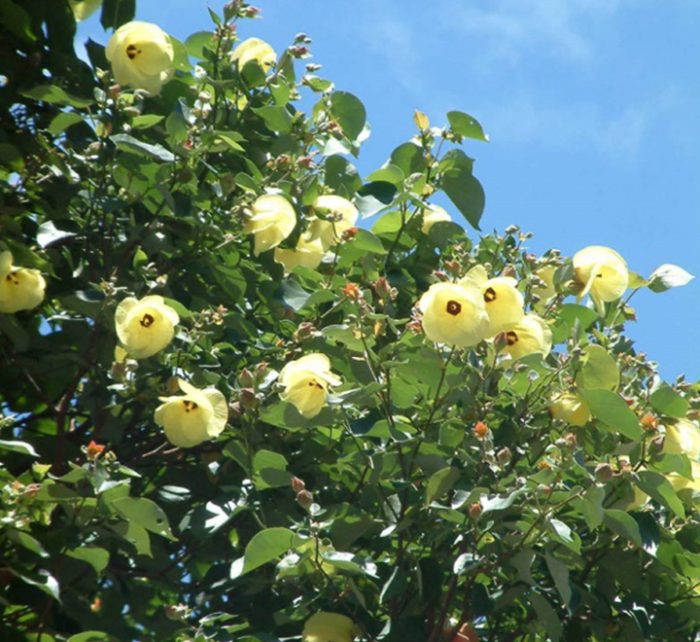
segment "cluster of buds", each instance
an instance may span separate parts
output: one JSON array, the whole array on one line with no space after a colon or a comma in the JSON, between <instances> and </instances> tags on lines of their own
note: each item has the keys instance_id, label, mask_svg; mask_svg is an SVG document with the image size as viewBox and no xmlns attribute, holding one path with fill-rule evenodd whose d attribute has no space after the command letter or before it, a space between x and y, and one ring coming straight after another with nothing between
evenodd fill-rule
<instances>
[{"instance_id":1,"label":"cluster of buds","mask_svg":"<svg viewBox=\"0 0 700 642\"><path fill-rule=\"evenodd\" d=\"M205 323L219 326L223 324L225 314L229 311L226 307L221 304L214 309L208 309L203 311L201 315Z\"/></svg>"},{"instance_id":2,"label":"cluster of buds","mask_svg":"<svg viewBox=\"0 0 700 642\"><path fill-rule=\"evenodd\" d=\"M313 323L306 321L302 321L298 326L294 333L293 337L296 342L300 342L315 335L317 333L317 329Z\"/></svg>"},{"instance_id":3,"label":"cluster of buds","mask_svg":"<svg viewBox=\"0 0 700 642\"><path fill-rule=\"evenodd\" d=\"M261 361L251 370L244 367L240 372L238 376L238 384L240 385L239 396L239 403L242 410L251 410L256 408L260 405L263 395L258 389L265 379L269 371L269 366L266 361Z\"/></svg>"},{"instance_id":4,"label":"cluster of buds","mask_svg":"<svg viewBox=\"0 0 700 642\"><path fill-rule=\"evenodd\" d=\"M388 300L394 301L398 295L398 289L392 286L386 278L382 276L376 280L373 286L375 291L381 302Z\"/></svg>"},{"instance_id":5,"label":"cluster of buds","mask_svg":"<svg viewBox=\"0 0 700 642\"><path fill-rule=\"evenodd\" d=\"M305 482L301 479L297 477L292 477L291 484L292 489L296 494L296 500L299 505L307 511L313 503L313 494L306 489Z\"/></svg>"},{"instance_id":6,"label":"cluster of buds","mask_svg":"<svg viewBox=\"0 0 700 642\"><path fill-rule=\"evenodd\" d=\"M302 58L306 58L311 55L309 50L307 46L300 44L296 45L293 45L288 48L289 53L295 58L301 59Z\"/></svg>"}]
</instances>

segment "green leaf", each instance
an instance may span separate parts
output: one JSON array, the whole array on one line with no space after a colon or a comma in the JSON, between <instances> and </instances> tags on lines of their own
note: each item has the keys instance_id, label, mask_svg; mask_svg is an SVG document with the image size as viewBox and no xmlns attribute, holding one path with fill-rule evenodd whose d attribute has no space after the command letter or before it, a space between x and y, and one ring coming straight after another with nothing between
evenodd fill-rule
<instances>
[{"instance_id":1,"label":"green leaf","mask_svg":"<svg viewBox=\"0 0 700 642\"><path fill-rule=\"evenodd\" d=\"M149 531L171 540L176 541L170 529L167 517L163 510L152 501L146 498L123 497L113 501L112 505L117 512L125 519L138 525Z\"/></svg>"},{"instance_id":2,"label":"green leaf","mask_svg":"<svg viewBox=\"0 0 700 642\"><path fill-rule=\"evenodd\" d=\"M586 491L580 500L576 500L573 504L583 516L589 529L594 530L602 524L604 519L603 504L606 494L604 487L592 485Z\"/></svg>"},{"instance_id":3,"label":"green leaf","mask_svg":"<svg viewBox=\"0 0 700 642\"><path fill-rule=\"evenodd\" d=\"M96 573L99 574L108 566L110 556L108 551L104 548L93 546L81 546L81 547L71 550L66 553L67 556L85 562L91 566L92 566Z\"/></svg>"},{"instance_id":4,"label":"green leaf","mask_svg":"<svg viewBox=\"0 0 700 642\"><path fill-rule=\"evenodd\" d=\"M537 618L546 631L551 642L558 642L563 634L563 626L557 613L546 598L539 594L534 592L529 595L530 601L537 614Z\"/></svg>"},{"instance_id":5,"label":"green leaf","mask_svg":"<svg viewBox=\"0 0 700 642\"><path fill-rule=\"evenodd\" d=\"M145 528L133 522L125 521L114 525L110 527L114 531L121 537L135 547L137 554L152 557L150 538Z\"/></svg>"},{"instance_id":6,"label":"green leaf","mask_svg":"<svg viewBox=\"0 0 700 642\"><path fill-rule=\"evenodd\" d=\"M457 469L451 467L447 467L438 471L431 476L427 484L425 494L425 507L430 506L432 502L446 494L453 486L461 475Z\"/></svg>"},{"instance_id":7,"label":"green leaf","mask_svg":"<svg viewBox=\"0 0 700 642\"><path fill-rule=\"evenodd\" d=\"M41 557L48 557L49 555L40 542L27 532L12 528L9 528L6 534L9 539L17 544Z\"/></svg>"},{"instance_id":8,"label":"green leaf","mask_svg":"<svg viewBox=\"0 0 700 642\"><path fill-rule=\"evenodd\" d=\"M571 337L575 330L586 331L599 317L598 313L594 310L578 304L564 304L559 308L553 330L553 339L554 343L560 343Z\"/></svg>"},{"instance_id":9,"label":"green leaf","mask_svg":"<svg viewBox=\"0 0 700 642\"><path fill-rule=\"evenodd\" d=\"M551 576L565 606L569 606L571 601L572 593L568 566L563 562L554 557L548 553L545 553L545 560Z\"/></svg>"},{"instance_id":10,"label":"green leaf","mask_svg":"<svg viewBox=\"0 0 700 642\"><path fill-rule=\"evenodd\" d=\"M387 251L384 247L380 239L370 232L364 229L358 229L356 234L352 242L356 249L359 249L365 252L377 254L386 254Z\"/></svg>"},{"instance_id":11,"label":"green leaf","mask_svg":"<svg viewBox=\"0 0 700 642\"><path fill-rule=\"evenodd\" d=\"M123 24L134 19L136 0L104 0L102 8L101 18L100 22L105 29L111 28L115 30Z\"/></svg>"},{"instance_id":12,"label":"green leaf","mask_svg":"<svg viewBox=\"0 0 700 642\"><path fill-rule=\"evenodd\" d=\"M118 642L118 639L104 632L91 630L76 634L68 638L67 642Z\"/></svg>"},{"instance_id":13,"label":"green leaf","mask_svg":"<svg viewBox=\"0 0 700 642\"><path fill-rule=\"evenodd\" d=\"M62 112L55 116L48 127L48 132L54 136L57 136L69 127L78 123L83 122L83 118L80 114L73 112Z\"/></svg>"},{"instance_id":14,"label":"green leaf","mask_svg":"<svg viewBox=\"0 0 700 642\"><path fill-rule=\"evenodd\" d=\"M207 31L200 31L192 34L185 40L185 45L189 54L193 57L199 59L207 58L204 52L205 48L206 48L212 51L216 50L213 38L214 33Z\"/></svg>"},{"instance_id":15,"label":"green leaf","mask_svg":"<svg viewBox=\"0 0 700 642\"><path fill-rule=\"evenodd\" d=\"M446 194L472 227L479 231L479 223L485 207L485 196L482 186L472 174L473 161L466 156L461 150L452 150L446 154L440 164L442 174L441 185Z\"/></svg>"},{"instance_id":16,"label":"green leaf","mask_svg":"<svg viewBox=\"0 0 700 642\"><path fill-rule=\"evenodd\" d=\"M362 218L367 218L387 208L392 204L397 193L397 187L391 183L383 181L369 182L358 189L354 201L359 211Z\"/></svg>"},{"instance_id":17,"label":"green leaf","mask_svg":"<svg viewBox=\"0 0 700 642\"><path fill-rule=\"evenodd\" d=\"M158 124L164 120L164 116L160 115L152 114L146 114L135 117L131 122L132 129L142 130L150 128Z\"/></svg>"},{"instance_id":18,"label":"green leaf","mask_svg":"<svg viewBox=\"0 0 700 642\"><path fill-rule=\"evenodd\" d=\"M649 278L649 289L657 293L663 292L671 288L684 286L695 277L682 268L672 264L663 264L656 269Z\"/></svg>"},{"instance_id":19,"label":"green leaf","mask_svg":"<svg viewBox=\"0 0 700 642\"><path fill-rule=\"evenodd\" d=\"M280 133L287 133L291 132L293 119L289 111L286 107L278 106L266 106L252 109L252 111L262 118L268 128L272 131Z\"/></svg>"},{"instance_id":20,"label":"green leaf","mask_svg":"<svg viewBox=\"0 0 700 642\"><path fill-rule=\"evenodd\" d=\"M593 389L600 388L608 390L617 390L620 382L620 374L615 359L602 346L593 344L585 348L582 355L582 367L576 379L577 385L582 389Z\"/></svg>"},{"instance_id":21,"label":"green leaf","mask_svg":"<svg viewBox=\"0 0 700 642\"><path fill-rule=\"evenodd\" d=\"M588 405L592 414L609 432L620 433L632 440L638 440L643 432L634 413L617 393L601 389L583 390L581 394Z\"/></svg>"},{"instance_id":22,"label":"green leaf","mask_svg":"<svg viewBox=\"0 0 700 642\"><path fill-rule=\"evenodd\" d=\"M372 577L377 577L377 569L376 565L371 559L362 557L348 552L341 552L334 551L321 553L321 557L335 567L339 569L350 573L366 575Z\"/></svg>"},{"instance_id":23,"label":"green leaf","mask_svg":"<svg viewBox=\"0 0 700 642\"><path fill-rule=\"evenodd\" d=\"M0 23L2 23L3 27L17 37L27 42L35 42L37 37L32 30L30 16L26 10L11 0L0 0Z\"/></svg>"},{"instance_id":24,"label":"green leaf","mask_svg":"<svg viewBox=\"0 0 700 642\"><path fill-rule=\"evenodd\" d=\"M665 415L676 418L683 418L686 416L690 406L689 402L672 388L666 384L663 384L653 392L650 397L650 402L653 408L658 412Z\"/></svg>"},{"instance_id":25,"label":"green leaf","mask_svg":"<svg viewBox=\"0 0 700 642\"><path fill-rule=\"evenodd\" d=\"M665 476L655 472L647 470L642 470L637 473L638 477L637 485L646 493L656 501L665 506L671 510L682 519L685 519L685 511L682 503L670 483Z\"/></svg>"},{"instance_id":26,"label":"green leaf","mask_svg":"<svg viewBox=\"0 0 700 642\"><path fill-rule=\"evenodd\" d=\"M281 527L272 527L259 532L248 542L243 556L232 563L230 573L231 579L235 579L261 566L277 559L301 542L301 538L289 529Z\"/></svg>"},{"instance_id":27,"label":"green leaf","mask_svg":"<svg viewBox=\"0 0 700 642\"><path fill-rule=\"evenodd\" d=\"M0 440L0 449L32 456L35 457L39 457L39 455L31 444L27 442L11 440Z\"/></svg>"},{"instance_id":28,"label":"green leaf","mask_svg":"<svg viewBox=\"0 0 700 642\"><path fill-rule=\"evenodd\" d=\"M127 134L117 134L110 137L110 140L121 150L126 152L135 154L166 162L173 162L175 159L175 155L160 144L151 144L145 143Z\"/></svg>"},{"instance_id":29,"label":"green leaf","mask_svg":"<svg viewBox=\"0 0 700 642\"><path fill-rule=\"evenodd\" d=\"M325 184L335 192L339 193L351 198L362 185L362 181L355 166L340 155L332 155L327 158L325 162Z\"/></svg>"},{"instance_id":30,"label":"green leaf","mask_svg":"<svg viewBox=\"0 0 700 642\"><path fill-rule=\"evenodd\" d=\"M92 98L85 98L76 96L68 93L60 87L53 85L39 85L27 90L19 91L20 95L28 98L53 104L83 108L89 106L94 102Z\"/></svg>"},{"instance_id":31,"label":"green leaf","mask_svg":"<svg viewBox=\"0 0 700 642\"><path fill-rule=\"evenodd\" d=\"M357 97L350 93L342 91L336 91L331 94L331 113L335 118L342 129L346 137L352 141L355 141L364 128L366 120L366 111L364 105Z\"/></svg>"},{"instance_id":32,"label":"green leaf","mask_svg":"<svg viewBox=\"0 0 700 642\"><path fill-rule=\"evenodd\" d=\"M282 301L296 312L302 309L309 299L311 295L303 289L299 283L292 279L287 279L281 282L278 294Z\"/></svg>"},{"instance_id":33,"label":"green leaf","mask_svg":"<svg viewBox=\"0 0 700 642\"><path fill-rule=\"evenodd\" d=\"M63 239L74 237L75 233L60 230L56 228L53 221L47 221L39 226L37 234L37 242L43 249Z\"/></svg>"},{"instance_id":34,"label":"green leaf","mask_svg":"<svg viewBox=\"0 0 700 642\"><path fill-rule=\"evenodd\" d=\"M579 553L581 548L581 541L578 535L572 531L570 527L562 521L555 518L548 520L551 527L555 538L567 547L577 553Z\"/></svg>"},{"instance_id":35,"label":"green leaf","mask_svg":"<svg viewBox=\"0 0 700 642\"><path fill-rule=\"evenodd\" d=\"M604 522L606 526L621 536L641 547L642 541L639 527L634 518L624 511L615 509L604 509Z\"/></svg>"},{"instance_id":36,"label":"green leaf","mask_svg":"<svg viewBox=\"0 0 700 642\"><path fill-rule=\"evenodd\" d=\"M402 170L403 174L407 177L413 174L424 172L427 167L427 163L422 150L419 146L413 143L404 143L395 149L392 153L389 162Z\"/></svg>"},{"instance_id":37,"label":"green leaf","mask_svg":"<svg viewBox=\"0 0 700 642\"><path fill-rule=\"evenodd\" d=\"M461 136L478 140L489 142L489 136L483 132L482 127L476 119L466 113L459 111L451 111L446 114L452 131Z\"/></svg>"},{"instance_id":38,"label":"green leaf","mask_svg":"<svg viewBox=\"0 0 700 642\"><path fill-rule=\"evenodd\" d=\"M30 573L26 571L19 572L14 569L10 568L13 573L24 582L40 590L54 599L60 602L60 589L59 584L55 577L46 570L42 569L35 573Z\"/></svg>"},{"instance_id":39,"label":"green leaf","mask_svg":"<svg viewBox=\"0 0 700 642\"><path fill-rule=\"evenodd\" d=\"M255 455L253 459L253 464L254 474L253 479L255 486L258 490L263 490L269 488L285 486L289 486L292 475L287 470L288 463L286 459L283 455L267 450L260 450Z\"/></svg>"},{"instance_id":40,"label":"green leaf","mask_svg":"<svg viewBox=\"0 0 700 642\"><path fill-rule=\"evenodd\" d=\"M395 185L400 186L405 178L403 171L398 166L390 164L387 164L374 172L367 177L367 182L388 182Z\"/></svg>"}]
</instances>

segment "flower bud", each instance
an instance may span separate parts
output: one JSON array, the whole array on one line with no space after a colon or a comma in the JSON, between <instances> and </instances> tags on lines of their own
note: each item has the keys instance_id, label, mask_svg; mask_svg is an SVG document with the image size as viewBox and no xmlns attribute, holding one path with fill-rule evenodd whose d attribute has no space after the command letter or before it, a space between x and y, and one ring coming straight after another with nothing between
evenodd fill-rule
<instances>
[{"instance_id":1,"label":"flower bud","mask_svg":"<svg viewBox=\"0 0 700 642\"><path fill-rule=\"evenodd\" d=\"M345 285L342 291L344 296L348 299L355 301L359 300L362 296L362 293L360 289L357 284L350 282Z\"/></svg>"},{"instance_id":2,"label":"flower bud","mask_svg":"<svg viewBox=\"0 0 700 642\"><path fill-rule=\"evenodd\" d=\"M520 228L516 225L510 225L505 229L505 233L509 235L513 235L517 233L518 232Z\"/></svg>"},{"instance_id":3,"label":"flower bud","mask_svg":"<svg viewBox=\"0 0 700 642\"><path fill-rule=\"evenodd\" d=\"M469 515L471 519L475 520L479 519L483 511L483 506L478 502L474 502L469 507Z\"/></svg>"},{"instance_id":4,"label":"flower bud","mask_svg":"<svg viewBox=\"0 0 700 642\"><path fill-rule=\"evenodd\" d=\"M601 463L596 466L595 471L595 477L598 482L604 483L610 480L614 476L614 471L610 464L606 463Z\"/></svg>"},{"instance_id":5,"label":"flower bud","mask_svg":"<svg viewBox=\"0 0 700 642\"><path fill-rule=\"evenodd\" d=\"M239 400L242 407L247 410L249 409L253 409L257 406L259 402L254 389L249 387L241 388L239 395Z\"/></svg>"},{"instance_id":6,"label":"flower bud","mask_svg":"<svg viewBox=\"0 0 700 642\"><path fill-rule=\"evenodd\" d=\"M241 403L236 401L229 404L229 415L231 420L235 420L241 418L244 412Z\"/></svg>"},{"instance_id":7,"label":"flower bud","mask_svg":"<svg viewBox=\"0 0 700 642\"><path fill-rule=\"evenodd\" d=\"M313 503L313 495L309 490L303 489L297 493L296 500L299 505L306 510L310 508Z\"/></svg>"},{"instance_id":8,"label":"flower bud","mask_svg":"<svg viewBox=\"0 0 700 642\"><path fill-rule=\"evenodd\" d=\"M251 388L254 386L255 378L253 374L249 369L244 367L241 371L238 376L238 381L241 386L245 388Z\"/></svg>"},{"instance_id":9,"label":"flower bud","mask_svg":"<svg viewBox=\"0 0 700 642\"><path fill-rule=\"evenodd\" d=\"M101 610L102 606L102 602L100 597L95 597L90 606L90 608L91 612L95 613L99 613Z\"/></svg>"},{"instance_id":10,"label":"flower bud","mask_svg":"<svg viewBox=\"0 0 700 642\"><path fill-rule=\"evenodd\" d=\"M654 415L650 414L645 414L640 421L642 426L645 430L650 431L656 430L658 424L658 420Z\"/></svg>"},{"instance_id":11,"label":"flower bud","mask_svg":"<svg viewBox=\"0 0 700 642\"><path fill-rule=\"evenodd\" d=\"M301 479L295 476L291 479L291 486L295 493L299 493L305 489L305 482Z\"/></svg>"},{"instance_id":12,"label":"flower bud","mask_svg":"<svg viewBox=\"0 0 700 642\"><path fill-rule=\"evenodd\" d=\"M485 422L479 421L474 425L473 429L475 436L479 439L485 439L488 434L489 430L488 426Z\"/></svg>"},{"instance_id":13,"label":"flower bud","mask_svg":"<svg viewBox=\"0 0 700 642\"><path fill-rule=\"evenodd\" d=\"M505 465L511 461L512 457L512 452L508 447L504 447L497 452L496 456L498 461L501 465Z\"/></svg>"}]
</instances>

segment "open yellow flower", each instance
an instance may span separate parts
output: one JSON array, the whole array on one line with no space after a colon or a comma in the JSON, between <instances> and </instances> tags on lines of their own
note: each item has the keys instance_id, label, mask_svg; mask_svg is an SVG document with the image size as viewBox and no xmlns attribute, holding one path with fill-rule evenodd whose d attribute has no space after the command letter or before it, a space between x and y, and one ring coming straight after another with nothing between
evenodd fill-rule
<instances>
[{"instance_id":1,"label":"open yellow flower","mask_svg":"<svg viewBox=\"0 0 700 642\"><path fill-rule=\"evenodd\" d=\"M486 331L486 337L492 337L496 334L509 328L520 322L524 315L524 298L517 288L517 281L510 277L499 277L489 278L484 266L478 265L473 268L460 280L460 284L472 284L478 288L484 301L489 320L489 325Z\"/></svg>"},{"instance_id":2,"label":"open yellow flower","mask_svg":"<svg viewBox=\"0 0 700 642\"><path fill-rule=\"evenodd\" d=\"M156 295L149 295L139 300L129 297L120 302L115 312L115 325L118 338L124 348L132 358L141 359L152 356L167 346L174 336L174 328L179 322L179 317L176 311L166 304L162 296Z\"/></svg>"},{"instance_id":3,"label":"open yellow flower","mask_svg":"<svg viewBox=\"0 0 700 642\"><path fill-rule=\"evenodd\" d=\"M257 38L249 38L239 44L231 54L231 61L237 65L240 73L248 63L255 62L267 73L271 67L275 64L277 56L273 48L266 42Z\"/></svg>"},{"instance_id":4,"label":"open yellow flower","mask_svg":"<svg viewBox=\"0 0 700 642\"><path fill-rule=\"evenodd\" d=\"M334 221L317 219L312 222L309 228L309 238L313 240L320 239L325 251L329 249L341 239L343 233L354 226L358 217L358 210L348 199L335 195L321 195L316 200L313 206L314 210L320 210Z\"/></svg>"},{"instance_id":5,"label":"open yellow flower","mask_svg":"<svg viewBox=\"0 0 700 642\"><path fill-rule=\"evenodd\" d=\"M153 95L159 94L162 86L173 76L174 49L168 35L155 24L137 21L131 21L118 28L111 37L106 47L105 54L112 67L113 74L117 83L137 89L142 89Z\"/></svg>"},{"instance_id":6,"label":"open yellow flower","mask_svg":"<svg viewBox=\"0 0 700 642\"><path fill-rule=\"evenodd\" d=\"M292 404L303 417L312 418L319 413L326 403L329 388L341 384L341 380L331 371L330 361L326 355L319 353L311 353L286 364L279 373L279 384L285 388L279 397Z\"/></svg>"},{"instance_id":7,"label":"open yellow flower","mask_svg":"<svg viewBox=\"0 0 700 642\"><path fill-rule=\"evenodd\" d=\"M576 253L573 258L573 268L576 281L582 288L578 295L579 301L589 293L599 309L603 303L613 301L621 297L627 288L629 281L629 273L624 259L616 252L609 248L601 246L589 246Z\"/></svg>"},{"instance_id":8,"label":"open yellow flower","mask_svg":"<svg viewBox=\"0 0 700 642\"><path fill-rule=\"evenodd\" d=\"M305 625L302 636L302 642L352 642L360 632L358 628L350 618L341 614L326 612L318 612L308 619Z\"/></svg>"},{"instance_id":9,"label":"open yellow flower","mask_svg":"<svg viewBox=\"0 0 700 642\"><path fill-rule=\"evenodd\" d=\"M69 4L76 20L78 22L85 20L91 15L100 7L102 0L69 0Z\"/></svg>"},{"instance_id":10,"label":"open yellow flower","mask_svg":"<svg viewBox=\"0 0 700 642\"><path fill-rule=\"evenodd\" d=\"M590 421L592 416L590 410L584 400L578 394L567 392L559 395L552 399L549 408L550 413L554 419L560 420L574 426L584 426Z\"/></svg>"},{"instance_id":11,"label":"open yellow flower","mask_svg":"<svg viewBox=\"0 0 700 642\"><path fill-rule=\"evenodd\" d=\"M185 448L193 447L207 440L218 436L225 428L228 417L228 406L224 395L218 390L214 388L199 389L182 380L178 380L179 386L184 395L164 397L159 398L163 403L156 409L154 417L157 424L163 428L167 438L173 445Z\"/></svg>"},{"instance_id":12,"label":"open yellow flower","mask_svg":"<svg viewBox=\"0 0 700 642\"><path fill-rule=\"evenodd\" d=\"M296 222L296 217L294 209L290 202L284 196L267 194L257 198L252 206L250 215L245 224L244 231L255 235L254 252L256 256L263 252L276 247L293 232Z\"/></svg>"},{"instance_id":13,"label":"open yellow flower","mask_svg":"<svg viewBox=\"0 0 700 642\"><path fill-rule=\"evenodd\" d=\"M520 322L508 329L503 331L505 342L502 352L515 359L531 354L538 353L544 357L548 355L552 346L552 333L548 325L542 318L535 314L526 314Z\"/></svg>"},{"instance_id":14,"label":"open yellow flower","mask_svg":"<svg viewBox=\"0 0 700 642\"><path fill-rule=\"evenodd\" d=\"M427 235L435 223L442 222L450 222L452 219L445 209L437 205L432 204L423 209L422 233Z\"/></svg>"},{"instance_id":15,"label":"open yellow flower","mask_svg":"<svg viewBox=\"0 0 700 642\"><path fill-rule=\"evenodd\" d=\"M685 454L689 459L694 460L700 459L700 428L692 422L686 419L679 419L673 424L667 425L665 435L664 444L662 452L665 454Z\"/></svg>"},{"instance_id":16,"label":"open yellow flower","mask_svg":"<svg viewBox=\"0 0 700 642\"><path fill-rule=\"evenodd\" d=\"M431 341L462 347L474 346L486 337L489 321L483 298L479 290L471 284L462 285L457 283L437 283L432 285L419 301L418 306L423 315L422 325L426 335Z\"/></svg>"},{"instance_id":17,"label":"open yellow flower","mask_svg":"<svg viewBox=\"0 0 700 642\"><path fill-rule=\"evenodd\" d=\"M13 258L10 251L2 251L0 255L0 313L13 313L23 310L30 310L39 305L44 299L46 283L39 270L27 268L20 268L12 265Z\"/></svg>"},{"instance_id":18,"label":"open yellow flower","mask_svg":"<svg viewBox=\"0 0 700 642\"><path fill-rule=\"evenodd\" d=\"M301 266L314 269L320 264L325 253L320 239L312 240L308 240L308 235L302 235L299 239L295 249L289 249L277 247L274 253L274 260L283 265L285 274L289 273L296 267Z\"/></svg>"}]
</instances>

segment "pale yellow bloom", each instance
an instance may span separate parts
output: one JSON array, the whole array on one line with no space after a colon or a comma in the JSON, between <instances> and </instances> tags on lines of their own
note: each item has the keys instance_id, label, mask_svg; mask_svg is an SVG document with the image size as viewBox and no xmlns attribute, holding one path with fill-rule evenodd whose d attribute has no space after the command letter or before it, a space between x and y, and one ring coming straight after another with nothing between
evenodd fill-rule
<instances>
[{"instance_id":1,"label":"pale yellow bloom","mask_svg":"<svg viewBox=\"0 0 700 642\"><path fill-rule=\"evenodd\" d=\"M309 236L310 240L320 239L325 251L329 249L340 240L344 232L355 226L358 216L358 210L348 199L335 195L321 195L316 200L313 206L314 210L321 210L327 217L339 219L334 221L317 219L312 222L309 228Z\"/></svg>"},{"instance_id":2,"label":"pale yellow bloom","mask_svg":"<svg viewBox=\"0 0 700 642\"><path fill-rule=\"evenodd\" d=\"M185 448L192 447L217 436L224 430L228 417L228 406L224 395L218 390L214 388L199 389L182 380L178 380L179 386L184 395L177 396L161 397L162 404L156 409L154 417L157 424L163 428L167 438L173 445Z\"/></svg>"},{"instance_id":3,"label":"pale yellow bloom","mask_svg":"<svg viewBox=\"0 0 700 642\"><path fill-rule=\"evenodd\" d=\"M489 321L484 302L479 289L470 284L463 285L456 283L437 283L432 285L419 301L418 306L422 313L422 325L426 335L431 341L462 347L474 346L486 337Z\"/></svg>"},{"instance_id":4,"label":"pale yellow bloom","mask_svg":"<svg viewBox=\"0 0 700 642\"><path fill-rule=\"evenodd\" d=\"M115 324L117 335L124 348L132 358L141 359L152 356L167 346L174 336L174 328L179 322L179 317L176 311L166 304L162 296L150 295L138 300L130 296L123 300L118 306L115 312Z\"/></svg>"},{"instance_id":5,"label":"pale yellow bloom","mask_svg":"<svg viewBox=\"0 0 700 642\"><path fill-rule=\"evenodd\" d=\"M558 267L553 265L549 265L541 268L534 273L544 284L543 286L538 285L532 288L532 292L538 296L541 303L547 302L557 294L554 284L554 275Z\"/></svg>"},{"instance_id":6,"label":"pale yellow bloom","mask_svg":"<svg viewBox=\"0 0 700 642\"><path fill-rule=\"evenodd\" d=\"M548 355L552 346L552 333L548 325L542 318L535 314L526 314L520 322L503 332L506 345L502 348L502 352L515 359L531 354L538 353L544 357Z\"/></svg>"},{"instance_id":7,"label":"pale yellow bloom","mask_svg":"<svg viewBox=\"0 0 700 642\"><path fill-rule=\"evenodd\" d=\"M578 394L572 393L563 393L553 398L549 407L550 414L554 418L575 426L585 426L591 419L591 412L584 400Z\"/></svg>"},{"instance_id":8,"label":"pale yellow bloom","mask_svg":"<svg viewBox=\"0 0 700 642\"><path fill-rule=\"evenodd\" d=\"M280 372L279 383L284 389L280 396L283 400L293 404L300 414L307 418L313 418L319 413L326 403L329 388L341 384L341 380L331 371L330 361L326 355L319 353L311 353L286 364Z\"/></svg>"},{"instance_id":9,"label":"pale yellow bloom","mask_svg":"<svg viewBox=\"0 0 700 642\"><path fill-rule=\"evenodd\" d=\"M664 444L662 452L665 454L685 454L689 459L694 460L700 459L700 430L696 424L686 419L679 419L673 424L667 425L665 435Z\"/></svg>"},{"instance_id":10,"label":"pale yellow bloom","mask_svg":"<svg viewBox=\"0 0 700 642\"><path fill-rule=\"evenodd\" d=\"M103 0L69 0L69 4L74 15L76 21L80 22L86 19L96 11L100 6Z\"/></svg>"},{"instance_id":11,"label":"pale yellow bloom","mask_svg":"<svg viewBox=\"0 0 700 642\"><path fill-rule=\"evenodd\" d=\"M578 295L579 301L589 293L597 307L601 309L602 303L614 301L621 297L627 288L629 281L629 273L624 259L616 252L609 248L601 246L589 246L576 253L573 258L573 265L575 280L582 288Z\"/></svg>"},{"instance_id":12,"label":"pale yellow bloom","mask_svg":"<svg viewBox=\"0 0 700 642\"><path fill-rule=\"evenodd\" d=\"M257 38L249 38L239 44L231 54L231 61L237 65L240 73L249 62L256 62L266 73L275 63L277 58L274 49L266 42Z\"/></svg>"},{"instance_id":13,"label":"pale yellow bloom","mask_svg":"<svg viewBox=\"0 0 700 642\"><path fill-rule=\"evenodd\" d=\"M489 278L484 266L478 265L473 268L460 280L461 284L471 283L478 288L484 301L489 320L489 325L486 331L486 337L492 337L496 334L509 328L520 322L524 315L524 297L517 288L517 281L510 277L501 277Z\"/></svg>"},{"instance_id":14,"label":"pale yellow bloom","mask_svg":"<svg viewBox=\"0 0 700 642\"><path fill-rule=\"evenodd\" d=\"M690 480L677 473L669 473L665 476L676 492L678 492L686 489L690 489L695 492L700 492L700 463L696 461L691 461L691 472L693 479Z\"/></svg>"},{"instance_id":15,"label":"pale yellow bloom","mask_svg":"<svg viewBox=\"0 0 700 642\"><path fill-rule=\"evenodd\" d=\"M294 209L290 202L284 196L267 194L257 198L251 209L251 213L244 226L244 232L254 234L255 239L254 252L256 256L263 252L276 247L293 232L296 222L296 217Z\"/></svg>"},{"instance_id":16,"label":"pale yellow bloom","mask_svg":"<svg viewBox=\"0 0 700 642\"><path fill-rule=\"evenodd\" d=\"M302 637L302 642L352 642L360 632L358 628L350 618L341 614L326 612L318 612L308 619L305 625Z\"/></svg>"},{"instance_id":17,"label":"pale yellow bloom","mask_svg":"<svg viewBox=\"0 0 700 642\"><path fill-rule=\"evenodd\" d=\"M274 260L283 265L285 274L290 273L296 266L301 266L313 269L317 268L321 262L325 252L320 239L312 240L308 240L307 235L302 235L299 239L295 249L289 249L277 247L274 253Z\"/></svg>"},{"instance_id":18,"label":"pale yellow bloom","mask_svg":"<svg viewBox=\"0 0 700 642\"><path fill-rule=\"evenodd\" d=\"M2 251L0 255L0 313L13 313L23 310L30 310L39 305L44 299L46 283L39 270L27 268L20 268L12 265L13 258L10 251Z\"/></svg>"},{"instance_id":19,"label":"pale yellow bloom","mask_svg":"<svg viewBox=\"0 0 700 642\"><path fill-rule=\"evenodd\" d=\"M442 222L448 222L452 220L447 211L443 208L437 205L432 204L423 209L422 233L427 235L435 223Z\"/></svg>"},{"instance_id":20,"label":"pale yellow bloom","mask_svg":"<svg viewBox=\"0 0 700 642\"><path fill-rule=\"evenodd\" d=\"M142 89L153 95L159 94L162 86L173 76L174 49L168 35L155 24L137 21L131 21L118 28L111 37L106 47L105 54L112 67L113 74L117 83L137 89Z\"/></svg>"}]
</instances>

